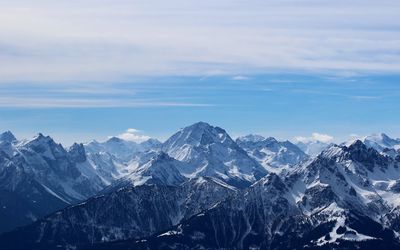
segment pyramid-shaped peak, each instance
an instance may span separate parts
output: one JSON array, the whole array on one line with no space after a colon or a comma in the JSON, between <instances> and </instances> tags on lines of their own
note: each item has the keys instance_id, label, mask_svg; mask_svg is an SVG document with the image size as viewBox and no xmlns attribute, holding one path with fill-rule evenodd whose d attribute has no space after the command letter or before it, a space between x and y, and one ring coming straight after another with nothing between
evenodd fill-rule
<instances>
[{"instance_id":1,"label":"pyramid-shaped peak","mask_svg":"<svg viewBox=\"0 0 400 250\"><path fill-rule=\"evenodd\" d=\"M356 140L348 146L349 151L350 150L354 150L358 149L367 150L367 146L360 140Z\"/></svg>"},{"instance_id":2,"label":"pyramid-shaped peak","mask_svg":"<svg viewBox=\"0 0 400 250\"><path fill-rule=\"evenodd\" d=\"M204 122L200 121L200 122L195 123L184 128L182 129L184 130L188 130L205 131L218 130L222 132L225 132L225 130L217 126L214 126L206 122Z\"/></svg>"},{"instance_id":3,"label":"pyramid-shaped peak","mask_svg":"<svg viewBox=\"0 0 400 250\"><path fill-rule=\"evenodd\" d=\"M197 122L187 127L192 127L203 128L212 127L209 123L201 121Z\"/></svg>"},{"instance_id":4,"label":"pyramid-shaped peak","mask_svg":"<svg viewBox=\"0 0 400 250\"><path fill-rule=\"evenodd\" d=\"M194 146L203 145L208 145L214 143L222 143L228 141L232 143L233 141L228 135L225 130L219 127L215 127L207 123L203 122L198 122L182 129L169 138L164 144L164 147L168 147L180 145L189 144Z\"/></svg>"}]
</instances>

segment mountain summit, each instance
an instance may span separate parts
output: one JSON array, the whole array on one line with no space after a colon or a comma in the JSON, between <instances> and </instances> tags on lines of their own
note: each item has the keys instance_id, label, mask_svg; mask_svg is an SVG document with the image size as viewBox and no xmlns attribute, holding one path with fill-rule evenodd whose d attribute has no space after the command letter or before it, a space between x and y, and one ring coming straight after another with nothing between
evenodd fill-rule
<instances>
[{"instance_id":1,"label":"mountain summit","mask_svg":"<svg viewBox=\"0 0 400 250\"><path fill-rule=\"evenodd\" d=\"M247 153L241 148L235 142L227 133L224 129L212 126L204 122L199 122L182 129L169 138L162 146L162 150L167 153L172 157L180 161L187 163L184 167L180 167L179 170L185 177L192 178L202 176L206 176L215 177L235 186L239 186L243 187L249 185L256 180L264 176L267 172L260 164L253 159L249 157Z\"/></svg>"},{"instance_id":2,"label":"mountain summit","mask_svg":"<svg viewBox=\"0 0 400 250\"><path fill-rule=\"evenodd\" d=\"M380 152L382 152L385 148L392 149L400 149L400 139L394 139L390 137L384 133L379 133L381 134L373 134L362 138L362 140L366 145L367 146L375 149Z\"/></svg>"}]
</instances>

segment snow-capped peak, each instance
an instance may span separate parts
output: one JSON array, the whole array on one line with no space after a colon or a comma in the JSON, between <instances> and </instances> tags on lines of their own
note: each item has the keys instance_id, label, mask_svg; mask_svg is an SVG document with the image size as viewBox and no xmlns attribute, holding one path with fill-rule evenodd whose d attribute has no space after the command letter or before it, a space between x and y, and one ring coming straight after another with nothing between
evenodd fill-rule
<instances>
[{"instance_id":1,"label":"snow-capped peak","mask_svg":"<svg viewBox=\"0 0 400 250\"><path fill-rule=\"evenodd\" d=\"M128 141L117 137L112 137L104 142L92 141L84 145L87 153L96 154L98 153L103 154L109 154L115 157L121 161L126 163L132 160L138 152L143 152L149 150L157 150L161 147L161 143L157 140L152 138L141 143L137 143L132 141Z\"/></svg>"},{"instance_id":2,"label":"snow-capped peak","mask_svg":"<svg viewBox=\"0 0 400 250\"><path fill-rule=\"evenodd\" d=\"M183 175L190 178L201 176L208 176L215 177L227 182L235 180L236 184L240 182L246 182L247 185L266 174L266 171L254 160L249 157L245 151L236 144L224 129L212 126L207 123L199 122L190 126L183 128L172 136L163 144L162 149L172 157L178 160L186 163L185 168L178 168Z\"/></svg>"},{"instance_id":3,"label":"snow-capped peak","mask_svg":"<svg viewBox=\"0 0 400 250\"><path fill-rule=\"evenodd\" d=\"M292 166L306 159L307 156L302 150L292 143L288 141L280 142L274 138L270 137L266 138L259 136L250 135L236 139L237 144L245 150L250 156L258 161L264 168L270 172L274 172L278 173L290 166ZM256 138L255 140L252 138Z\"/></svg>"},{"instance_id":4,"label":"snow-capped peak","mask_svg":"<svg viewBox=\"0 0 400 250\"><path fill-rule=\"evenodd\" d=\"M320 155L325 158L334 160L337 162L343 162L354 163L353 167L359 169L360 167L367 170L372 172L377 168L384 169L390 167L392 163L393 159L384 155L380 154L377 150L369 147L360 140L356 140L348 146L343 146L334 145L323 151Z\"/></svg>"},{"instance_id":5,"label":"snow-capped peak","mask_svg":"<svg viewBox=\"0 0 400 250\"><path fill-rule=\"evenodd\" d=\"M28 148L38 153L39 153L48 158L51 159L58 156L63 156L67 155L67 152L61 144L57 143L49 136L45 136L41 133L40 133L36 135L36 136L29 140L22 141L17 147L22 148L20 147L27 148Z\"/></svg>"},{"instance_id":6,"label":"snow-capped peak","mask_svg":"<svg viewBox=\"0 0 400 250\"><path fill-rule=\"evenodd\" d=\"M26 141L25 145L30 144L35 144L48 143L53 141L53 140L50 136L46 136L41 133L39 133L36 135L31 139Z\"/></svg>"},{"instance_id":7,"label":"snow-capped peak","mask_svg":"<svg viewBox=\"0 0 400 250\"><path fill-rule=\"evenodd\" d=\"M265 137L264 137L260 135L252 134L250 134L245 136L239 137L238 136L237 141L246 142L257 142L265 140Z\"/></svg>"},{"instance_id":8,"label":"snow-capped peak","mask_svg":"<svg viewBox=\"0 0 400 250\"><path fill-rule=\"evenodd\" d=\"M203 122L199 122L184 128L179 131L172 136L164 143L163 148L169 148L167 149L175 148L179 148L184 145L198 146L203 145L208 145L214 143L224 143L226 142L231 143L234 141L227 135L226 131L221 128L212 126L210 124Z\"/></svg>"},{"instance_id":9,"label":"snow-capped peak","mask_svg":"<svg viewBox=\"0 0 400 250\"><path fill-rule=\"evenodd\" d=\"M399 149L400 147L400 139L394 139L390 137L384 133L381 133L377 134L373 134L365 137L361 139L366 145L368 147L374 148L376 150L380 152L382 152L385 148L394 149Z\"/></svg>"}]
</instances>

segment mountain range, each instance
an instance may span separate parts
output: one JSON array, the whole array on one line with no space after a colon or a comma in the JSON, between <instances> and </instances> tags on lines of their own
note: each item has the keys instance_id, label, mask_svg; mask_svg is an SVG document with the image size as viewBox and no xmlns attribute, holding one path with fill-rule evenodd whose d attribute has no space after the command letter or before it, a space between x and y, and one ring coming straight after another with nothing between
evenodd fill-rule
<instances>
[{"instance_id":1,"label":"mountain range","mask_svg":"<svg viewBox=\"0 0 400 250\"><path fill-rule=\"evenodd\" d=\"M306 146L250 134L233 140L224 129L212 126L204 122L199 122L180 130L163 143L153 139L140 143L136 143L113 137L104 142L93 141L85 144L76 143L67 149L55 142L51 137L40 134L29 140L17 140L9 130L0 135L0 231L0 245L8 249L306 249L354 249L400 249L400 139L393 139L384 134L373 135L340 144L327 144L311 153Z\"/></svg>"}]
</instances>

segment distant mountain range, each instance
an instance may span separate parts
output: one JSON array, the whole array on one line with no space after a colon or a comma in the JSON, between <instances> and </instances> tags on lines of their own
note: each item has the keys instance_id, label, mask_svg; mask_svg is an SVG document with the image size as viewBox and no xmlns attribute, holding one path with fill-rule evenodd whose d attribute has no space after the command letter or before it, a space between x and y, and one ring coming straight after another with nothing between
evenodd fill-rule
<instances>
[{"instance_id":1,"label":"distant mountain range","mask_svg":"<svg viewBox=\"0 0 400 250\"><path fill-rule=\"evenodd\" d=\"M67 149L55 142L51 137L40 134L29 140L17 140L9 130L0 135L0 233L0 245L6 249L303 249L354 249L400 249L400 139L394 139L384 134L372 135L337 145L317 142L297 144L256 135L247 135L233 140L224 129L200 122L180 130L163 143L153 139L140 143L131 142L114 137L104 142L76 143Z\"/></svg>"}]
</instances>

